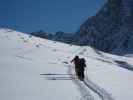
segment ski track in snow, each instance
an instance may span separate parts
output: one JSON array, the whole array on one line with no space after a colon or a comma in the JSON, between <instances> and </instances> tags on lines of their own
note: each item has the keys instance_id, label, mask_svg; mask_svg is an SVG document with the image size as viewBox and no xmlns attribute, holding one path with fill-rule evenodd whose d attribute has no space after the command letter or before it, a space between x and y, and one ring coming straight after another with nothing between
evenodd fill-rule
<instances>
[{"instance_id":1,"label":"ski track in snow","mask_svg":"<svg viewBox=\"0 0 133 100\"><path fill-rule=\"evenodd\" d=\"M111 94L110 94L105 90L97 85L98 84L93 83L90 79L85 80L83 81L86 86L98 95L99 95L99 97L103 100L114 100L111 96Z\"/></svg>"},{"instance_id":2,"label":"ski track in snow","mask_svg":"<svg viewBox=\"0 0 133 100\"><path fill-rule=\"evenodd\" d=\"M74 70L73 72L74 69L73 66L69 65L68 66L68 74L72 74L72 77L75 77L74 80L72 80L74 84L76 84L77 85L79 90L81 94L81 96L80 100L94 100L94 98L92 94L90 92L88 88L86 88L84 84L82 83L84 82L79 81L75 75L73 74Z\"/></svg>"},{"instance_id":3,"label":"ski track in snow","mask_svg":"<svg viewBox=\"0 0 133 100\"><path fill-rule=\"evenodd\" d=\"M97 94L101 100L114 100L111 95L111 93L110 95L107 91L100 87L96 84L94 83L87 77L84 81L79 81L79 80L75 78L73 81L79 88L80 91L82 96L81 100L94 100L94 98L92 94L91 95L90 90ZM73 71L71 70L73 70L71 64L68 72L69 72L70 75Z\"/></svg>"},{"instance_id":4,"label":"ski track in snow","mask_svg":"<svg viewBox=\"0 0 133 100\"><path fill-rule=\"evenodd\" d=\"M90 90L97 94L100 98L102 100L114 100L112 96L110 95L112 94L110 94L105 90L96 84L94 83L87 77L87 79L86 77L84 81L83 81L84 84L89 90L87 90L85 88L82 83L81 81L80 83L78 79L73 81L75 82L74 83L78 85L79 86L79 90L80 90L82 95L82 99L80 100L94 100L94 98L92 94L90 93L89 89ZM83 48L81 51L80 49L78 55L83 55L86 50ZM70 64L68 73L71 74L72 74L72 67Z\"/></svg>"},{"instance_id":5,"label":"ski track in snow","mask_svg":"<svg viewBox=\"0 0 133 100\"><path fill-rule=\"evenodd\" d=\"M19 55L14 56L25 60L32 61L33 61L33 59L26 57Z\"/></svg>"}]
</instances>

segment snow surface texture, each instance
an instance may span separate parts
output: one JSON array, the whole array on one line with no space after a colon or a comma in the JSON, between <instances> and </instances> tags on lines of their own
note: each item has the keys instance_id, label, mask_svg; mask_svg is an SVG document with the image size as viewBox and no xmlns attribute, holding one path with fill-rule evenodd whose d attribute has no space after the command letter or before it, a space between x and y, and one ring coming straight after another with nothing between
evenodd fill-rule
<instances>
[{"instance_id":1,"label":"snow surface texture","mask_svg":"<svg viewBox=\"0 0 133 100\"><path fill-rule=\"evenodd\" d=\"M133 81L132 79L133 75L133 55L121 56L117 56L104 53L96 50L89 47L83 47L71 45L66 44L47 40L38 38L19 32L8 29L0 29L0 81L1 79L0 86L0 100L132 100L133 96L133 85L132 87ZM73 64L70 63L70 60L76 55L78 55L85 58L87 62L87 67L85 73L86 77L84 82L78 80L75 75L74 70ZM58 74L56 75L43 75L46 74L51 74Z\"/></svg>"}]
</instances>

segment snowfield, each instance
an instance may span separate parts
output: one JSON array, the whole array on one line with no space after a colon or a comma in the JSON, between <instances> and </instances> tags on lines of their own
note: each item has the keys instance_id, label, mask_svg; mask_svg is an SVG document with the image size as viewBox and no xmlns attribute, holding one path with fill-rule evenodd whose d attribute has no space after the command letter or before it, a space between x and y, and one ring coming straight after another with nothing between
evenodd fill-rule
<instances>
[{"instance_id":1,"label":"snowfield","mask_svg":"<svg viewBox=\"0 0 133 100\"><path fill-rule=\"evenodd\" d=\"M118 56L105 53L99 51L89 47L83 47L66 44L39 38L9 29L2 29L1 27L0 32L0 100L132 100L133 98L133 55ZM83 82L78 80L75 75L74 70L74 66L70 62L75 55L80 55L78 56L86 58L87 67L85 73L86 77ZM45 74L57 74L55 75L43 75Z\"/></svg>"}]
</instances>

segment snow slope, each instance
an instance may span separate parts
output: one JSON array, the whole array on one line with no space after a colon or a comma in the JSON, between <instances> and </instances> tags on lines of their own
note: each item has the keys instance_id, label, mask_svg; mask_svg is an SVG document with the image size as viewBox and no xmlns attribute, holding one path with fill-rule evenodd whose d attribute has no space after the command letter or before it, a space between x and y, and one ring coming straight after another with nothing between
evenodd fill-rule
<instances>
[{"instance_id":1,"label":"snow slope","mask_svg":"<svg viewBox=\"0 0 133 100\"><path fill-rule=\"evenodd\" d=\"M133 81L132 79L133 75L133 62L132 55L127 55L127 57L121 56L117 56L104 53L93 49L89 47L85 47L75 46L57 42L51 41L44 39L37 38L23 33L8 29L0 29L0 88L0 100L59 100L132 100L133 96L133 85L132 87ZM70 61L77 53L81 57L85 57L87 62L87 67L85 72L86 76L85 82L79 82L74 75L74 71L73 64L69 63ZM61 75L53 75L49 76L41 75L47 73L58 73ZM52 78L56 78L58 80L52 80ZM73 74L71 75L65 75L63 74Z\"/></svg>"}]
</instances>

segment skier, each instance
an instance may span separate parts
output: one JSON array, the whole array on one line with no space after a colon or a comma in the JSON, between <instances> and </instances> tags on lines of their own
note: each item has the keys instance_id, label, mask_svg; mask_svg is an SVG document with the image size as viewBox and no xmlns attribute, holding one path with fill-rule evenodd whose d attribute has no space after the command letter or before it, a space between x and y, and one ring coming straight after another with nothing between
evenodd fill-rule
<instances>
[{"instance_id":1,"label":"skier","mask_svg":"<svg viewBox=\"0 0 133 100\"><path fill-rule=\"evenodd\" d=\"M80 63L79 65L80 61L79 56L76 55L71 61L71 63L74 62L75 68L75 72L78 77L78 70Z\"/></svg>"},{"instance_id":2,"label":"skier","mask_svg":"<svg viewBox=\"0 0 133 100\"><path fill-rule=\"evenodd\" d=\"M73 60L70 62L74 62L75 66L75 72L78 77L78 79L83 80L85 76L84 73L84 68L86 67L85 60L86 59L82 58L81 59L77 56L75 56Z\"/></svg>"},{"instance_id":3,"label":"skier","mask_svg":"<svg viewBox=\"0 0 133 100\"><path fill-rule=\"evenodd\" d=\"M85 59L83 58L81 58L79 63L79 67L78 74L80 80L83 80L85 76L84 73L86 65Z\"/></svg>"}]
</instances>

